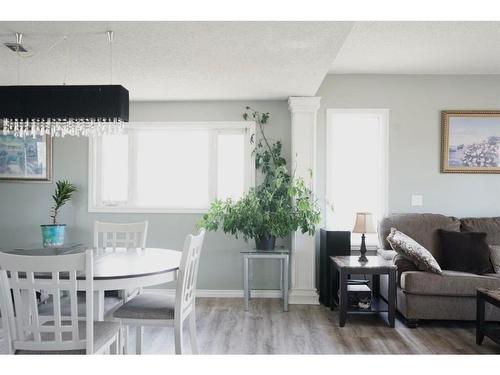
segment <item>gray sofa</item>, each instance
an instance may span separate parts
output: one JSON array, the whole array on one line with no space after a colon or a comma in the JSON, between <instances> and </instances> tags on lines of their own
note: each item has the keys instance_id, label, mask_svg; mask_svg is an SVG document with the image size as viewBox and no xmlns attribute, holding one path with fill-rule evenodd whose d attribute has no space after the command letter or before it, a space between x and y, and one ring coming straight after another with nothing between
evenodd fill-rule
<instances>
[{"instance_id":1,"label":"gray sofa","mask_svg":"<svg viewBox=\"0 0 500 375\"><path fill-rule=\"evenodd\" d=\"M437 214L393 214L380 221L378 230L380 245L379 254L387 258L393 259L398 268L397 309L405 318L408 326L415 327L420 319L455 320L476 320L476 301L475 296L477 287L493 288L500 288L500 273L480 275L446 270L440 275L419 271L411 261L395 253L391 248L386 239L392 226L411 237L429 250L439 263L441 259L440 245L437 230L486 232L488 244L500 245L500 217L488 218L466 218L460 219ZM500 310L487 305L486 318L492 320L500 321ZM381 294L387 298L387 278L381 278Z\"/></svg>"}]
</instances>

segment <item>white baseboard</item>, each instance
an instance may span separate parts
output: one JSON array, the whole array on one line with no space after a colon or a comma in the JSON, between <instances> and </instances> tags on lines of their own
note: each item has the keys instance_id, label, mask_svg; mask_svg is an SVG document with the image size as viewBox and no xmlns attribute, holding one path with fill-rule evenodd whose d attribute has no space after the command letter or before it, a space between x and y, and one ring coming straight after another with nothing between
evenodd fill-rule
<instances>
[{"instance_id":1,"label":"white baseboard","mask_svg":"<svg viewBox=\"0 0 500 375\"><path fill-rule=\"evenodd\" d=\"M314 289L291 289L289 296L289 304L302 304L315 305L319 305L319 297L317 291Z\"/></svg>"},{"instance_id":2,"label":"white baseboard","mask_svg":"<svg viewBox=\"0 0 500 375\"><path fill-rule=\"evenodd\" d=\"M196 297L222 298L243 298L243 290L218 290L202 289L198 289L196 293ZM281 292L278 290L251 290L251 298L281 298ZM149 288L147 289L143 289L143 293L146 292L164 293L170 295L175 295L175 289L153 289Z\"/></svg>"},{"instance_id":3,"label":"white baseboard","mask_svg":"<svg viewBox=\"0 0 500 375\"><path fill-rule=\"evenodd\" d=\"M319 298L316 290L299 290L291 289L289 296L289 304L302 304L319 305ZM220 298L243 298L243 290L221 290L199 289L197 291L197 297ZM251 290L251 298L281 298L281 292L278 290ZM175 295L175 289L147 289L143 289L143 292L164 293L168 295Z\"/></svg>"}]
</instances>

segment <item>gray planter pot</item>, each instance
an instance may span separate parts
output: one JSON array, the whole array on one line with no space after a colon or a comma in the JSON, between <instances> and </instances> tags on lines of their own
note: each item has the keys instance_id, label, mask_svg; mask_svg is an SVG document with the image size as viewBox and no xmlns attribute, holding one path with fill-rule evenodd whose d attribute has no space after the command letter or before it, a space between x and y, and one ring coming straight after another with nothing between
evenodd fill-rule
<instances>
[{"instance_id":1,"label":"gray planter pot","mask_svg":"<svg viewBox=\"0 0 500 375\"><path fill-rule=\"evenodd\" d=\"M271 235L272 236L265 237L261 237L255 238L255 243L257 251L258 250L274 250L275 246L276 237Z\"/></svg>"}]
</instances>

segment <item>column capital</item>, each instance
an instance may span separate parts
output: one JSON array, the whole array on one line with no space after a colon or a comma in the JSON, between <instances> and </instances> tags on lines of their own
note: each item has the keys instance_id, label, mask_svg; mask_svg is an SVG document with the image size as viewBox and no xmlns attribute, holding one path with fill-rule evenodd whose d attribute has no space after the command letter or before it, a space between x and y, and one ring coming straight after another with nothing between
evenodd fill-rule
<instances>
[{"instance_id":1,"label":"column capital","mask_svg":"<svg viewBox=\"0 0 500 375\"><path fill-rule=\"evenodd\" d=\"M315 113L319 109L321 97L289 97L288 101L289 109L292 113L297 112L310 112Z\"/></svg>"}]
</instances>

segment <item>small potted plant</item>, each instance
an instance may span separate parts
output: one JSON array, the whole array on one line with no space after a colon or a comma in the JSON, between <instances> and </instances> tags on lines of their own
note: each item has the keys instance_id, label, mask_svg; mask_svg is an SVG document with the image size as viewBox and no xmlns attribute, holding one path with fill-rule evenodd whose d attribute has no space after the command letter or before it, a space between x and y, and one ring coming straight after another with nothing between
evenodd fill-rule
<instances>
[{"instance_id":1,"label":"small potted plant","mask_svg":"<svg viewBox=\"0 0 500 375\"><path fill-rule=\"evenodd\" d=\"M56 182L56 188L53 197L54 203L50 217L53 224L41 225L43 245L45 247L56 247L61 246L64 244L66 224L57 224L57 217L61 208L71 199L73 193L77 191L76 186L66 180L60 180Z\"/></svg>"},{"instance_id":2,"label":"small potted plant","mask_svg":"<svg viewBox=\"0 0 500 375\"><path fill-rule=\"evenodd\" d=\"M252 119L257 123L262 137L256 144L255 153L256 168L261 174L262 182L235 202L230 199L224 200L215 200L208 211L197 225L211 231L222 230L237 237L241 235L245 240L254 239L256 248L260 250L274 250L276 237L282 238L297 230L314 235L316 227L320 220L320 213L312 194L302 178L296 178L288 173L286 166L286 161L281 154L282 148L281 142L271 142L266 137L263 130L263 125L267 123L271 114L258 112L248 107L243 116L245 120Z\"/></svg>"}]
</instances>

